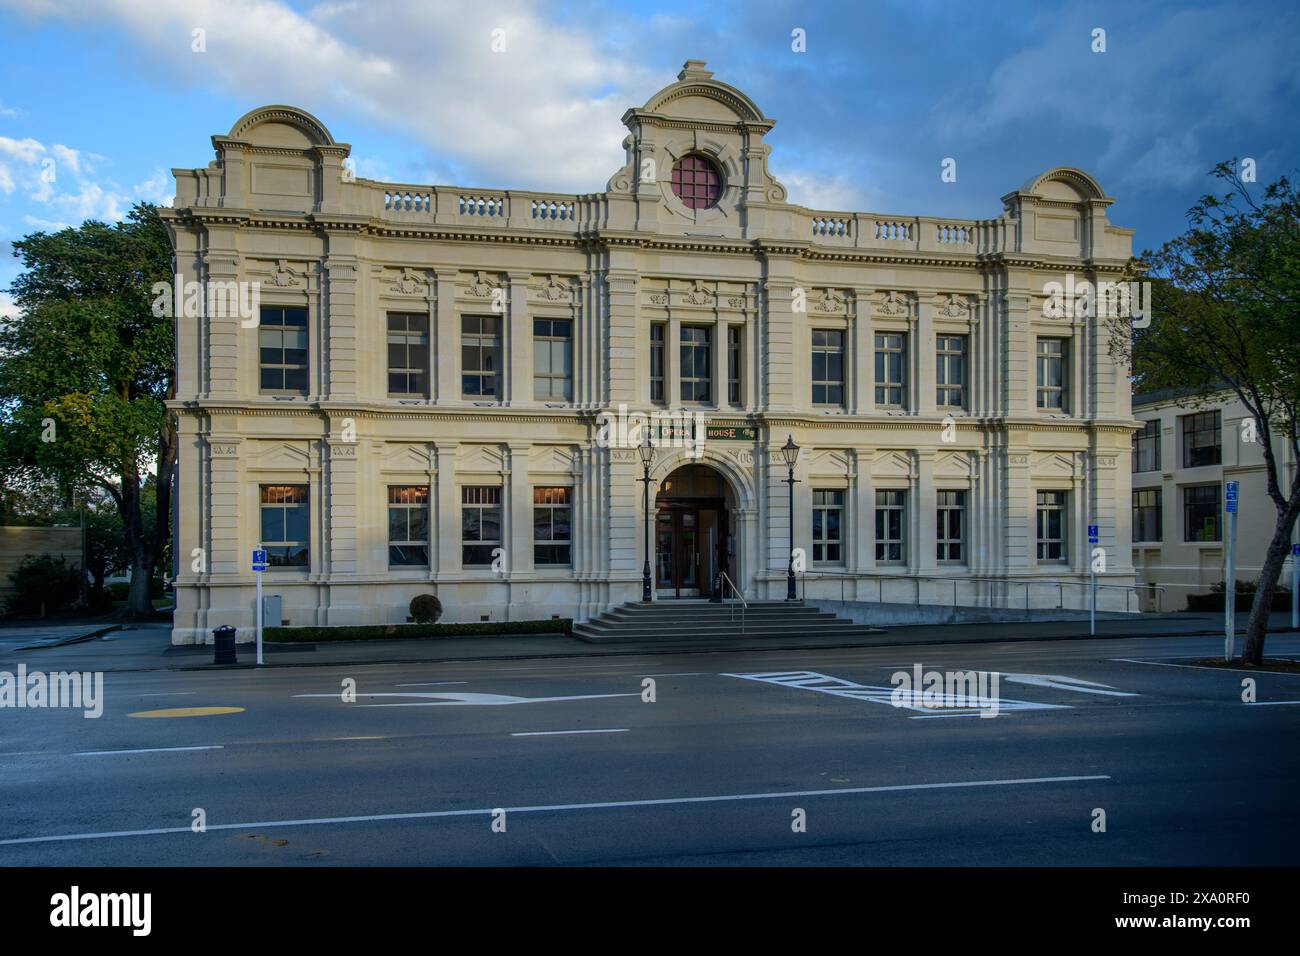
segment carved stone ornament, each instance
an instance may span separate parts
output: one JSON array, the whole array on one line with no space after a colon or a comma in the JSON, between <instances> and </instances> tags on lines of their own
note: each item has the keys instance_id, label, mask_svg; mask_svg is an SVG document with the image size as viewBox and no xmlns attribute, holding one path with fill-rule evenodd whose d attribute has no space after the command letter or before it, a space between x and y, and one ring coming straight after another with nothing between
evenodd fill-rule
<instances>
[{"instance_id":1,"label":"carved stone ornament","mask_svg":"<svg viewBox=\"0 0 1300 956\"><path fill-rule=\"evenodd\" d=\"M878 308L877 313L881 315L892 316L907 316L911 309L906 298L897 292L892 291L887 293Z\"/></svg>"},{"instance_id":2,"label":"carved stone ornament","mask_svg":"<svg viewBox=\"0 0 1300 956\"><path fill-rule=\"evenodd\" d=\"M293 268L283 259L278 259L276 270L270 277L269 284L277 287L286 288L299 287L305 284L305 277L303 273Z\"/></svg>"},{"instance_id":3,"label":"carved stone ornament","mask_svg":"<svg viewBox=\"0 0 1300 956\"><path fill-rule=\"evenodd\" d=\"M711 303L714 298L714 293L705 287L702 281L694 279L692 291L684 296L684 301L689 304L696 305L707 305Z\"/></svg>"},{"instance_id":4,"label":"carved stone ornament","mask_svg":"<svg viewBox=\"0 0 1300 956\"><path fill-rule=\"evenodd\" d=\"M572 289L567 282L555 275L550 275L548 280L540 289L538 294L540 298L552 301L572 301Z\"/></svg>"},{"instance_id":5,"label":"carved stone ornament","mask_svg":"<svg viewBox=\"0 0 1300 956\"><path fill-rule=\"evenodd\" d=\"M816 307L818 311L828 313L841 312L845 307L845 298L841 293L834 289L825 289L822 293Z\"/></svg>"},{"instance_id":6,"label":"carved stone ornament","mask_svg":"<svg viewBox=\"0 0 1300 956\"><path fill-rule=\"evenodd\" d=\"M944 303L938 310L938 314L945 317L954 318L963 318L967 316L969 312L969 306L964 297L954 294L948 294Z\"/></svg>"},{"instance_id":7,"label":"carved stone ornament","mask_svg":"<svg viewBox=\"0 0 1300 956\"><path fill-rule=\"evenodd\" d=\"M403 268L400 273L393 281L391 285L392 291L404 294L424 294L427 290L427 279L408 268Z\"/></svg>"},{"instance_id":8,"label":"carved stone ornament","mask_svg":"<svg viewBox=\"0 0 1300 956\"><path fill-rule=\"evenodd\" d=\"M477 271L474 283L469 286L467 290L468 294L476 297L487 298L491 296L497 285L484 271Z\"/></svg>"}]
</instances>

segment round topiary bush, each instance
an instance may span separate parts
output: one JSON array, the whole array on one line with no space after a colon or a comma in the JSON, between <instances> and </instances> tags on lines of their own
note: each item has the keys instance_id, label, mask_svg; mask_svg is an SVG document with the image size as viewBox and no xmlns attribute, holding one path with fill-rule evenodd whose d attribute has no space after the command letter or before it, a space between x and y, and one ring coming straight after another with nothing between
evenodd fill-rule
<instances>
[{"instance_id":1,"label":"round topiary bush","mask_svg":"<svg viewBox=\"0 0 1300 956\"><path fill-rule=\"evenodd\" d=\"M412 599L409 606L410 615L416 623L436 623L442 612L442 606L440 601L434 594L421 594Z\"/></svg>"}]
</instances>

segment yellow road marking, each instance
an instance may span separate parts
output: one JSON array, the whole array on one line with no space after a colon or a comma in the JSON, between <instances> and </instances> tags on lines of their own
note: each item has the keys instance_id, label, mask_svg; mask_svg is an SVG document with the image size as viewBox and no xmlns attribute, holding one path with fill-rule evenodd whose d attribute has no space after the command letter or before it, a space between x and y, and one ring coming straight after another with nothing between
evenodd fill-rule
<instances>
[{"instance_id":1,"label":"yellow road marking","mask_svg":"<svg viewBox=\"0 0 1300 956\"><path fill-rule=\"evenodd\" d=\"M129 717L152 718L193 717L229 714L244 712L245 708L239 707L216 707L172 708L134 712L129 714Z\"/></svg>"}]
</instances>

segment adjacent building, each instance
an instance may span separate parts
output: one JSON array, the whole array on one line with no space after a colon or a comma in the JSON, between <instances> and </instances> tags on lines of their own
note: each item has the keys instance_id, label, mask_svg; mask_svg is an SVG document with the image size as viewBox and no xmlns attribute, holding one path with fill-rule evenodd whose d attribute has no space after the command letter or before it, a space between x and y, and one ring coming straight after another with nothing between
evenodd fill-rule
<instances>
[{"instance_id":1,"label":"adjacent building","mask_svg":"<svg viewBox=\"0 0 1300 956\"><path fill-rule=\"evenodd\" d=\"M1144 609L1182 610L1187 607L1187 595L1208 593L1225 579L1225 482L1238 481L1235 579L1242 581L1257 581L1276 522L1276 509L1268 496L1264 449L1252 417L1236 395L1227 390L1211 401L1192 404L1182 393L1158 392L1133 397L1134 416L1142 425L1133 435L1132 470L1132 521L1133 563L1144 590ZM1277 442L1279 481L1289 487L1296 465L1287 442Z\"/></svg>"},{"instance_id":2,"label":"adjacent building","mask_svg":"<svg viewBox=\"0 0 1300 956\"><path fill-rule=\"evenodd\" d=\"M746 95L690 60L674 82L624 114L626 159L602 190L582 195L369 181L350 174L349 152L316 117L288 105L253 109L213 142L217 158L203 169L177 169L175 207L167 212L181 285L201 292L177 306L179 449L175 642L203 641L217 624L252 627L254 582L248 555L259 543L271 553L265 584L294 626L404 622L412 596L435 591L452 621L588 617L641 596L643 562L650 556L655 600L707 596L730 582L749 599L784 598L792 533L803 591L859 599L1081 606L1092 554L1086 527L1096 524L1105 554L1103 605L1123 608L1130 596L1130 384L1090 320L1044 315L1044 286L1051 281L1117 279L1131 252L1131 232L1107 221L1111 198L1082 170L1055 167L1008 192L993 219L815 210L792 204L769 166L771 119ZM648 431L656 445L645 511L639 441ZM792 511L783 445L797 445ZM230 308L257 282L255 315Z\"/></svg>"}]
</instances>

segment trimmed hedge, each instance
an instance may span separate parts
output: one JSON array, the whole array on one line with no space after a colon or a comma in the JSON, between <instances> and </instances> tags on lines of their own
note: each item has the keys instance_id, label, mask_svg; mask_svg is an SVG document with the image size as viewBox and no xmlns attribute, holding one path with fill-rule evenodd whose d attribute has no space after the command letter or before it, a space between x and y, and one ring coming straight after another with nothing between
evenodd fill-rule
<instances>
[{"instance_id":1,"label":"trimmed hedge","mask_svg":"<svg viewBox=\"0 0 1300 956\"><path fill-rule=\"evenodd\" d=\"M265 628L264 640L281 643L319 643L337 641L390 639L409 639L463 636L493 636L555 634L570 634L572 619L550 619L525 621L429 624L401 624L327 627L314 626Z\"/></svg>"},{"instance_id":2,"label":"trimmed hedge","mask_svg":"<svg viewBox=\"0 0 1300 956\"><path fill-rule=\"evenodd\" d=\"M1187 611L1224 611L1224 589L1221 583L1214 586L1211 593L1187 595ZM1256 582L1237 580L1235 584L1234 611L1240 613L1249 612L1252 608L1257 587ZM1272 612L1289 611L1291 606L1291 592L1289 588L1279 585L1274 592L1271 609Z\"/></svg>"}]
</instances>

